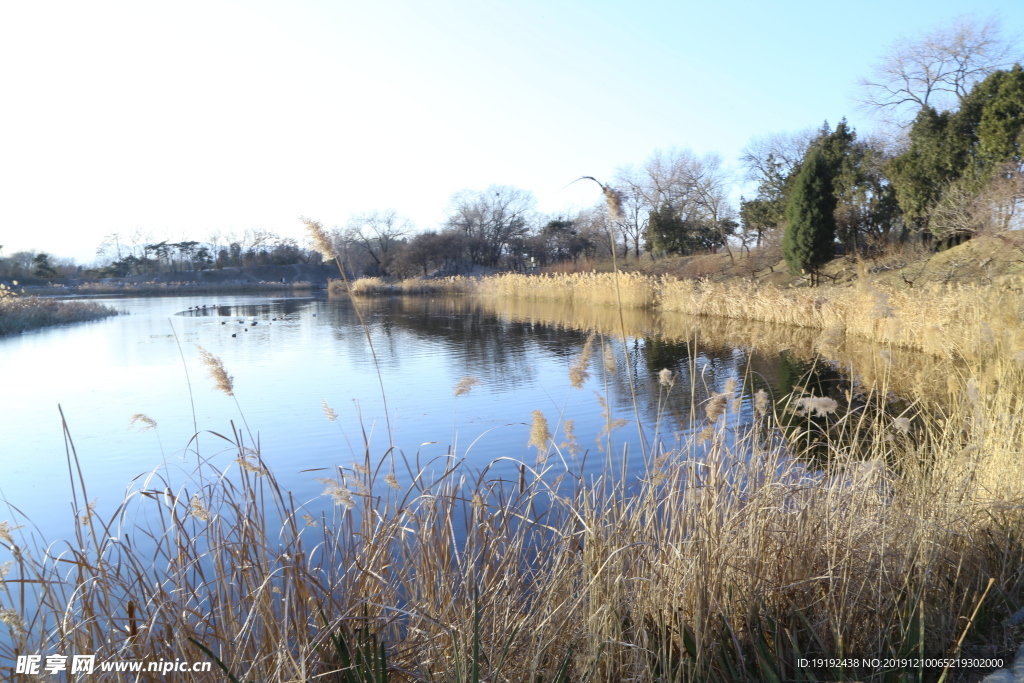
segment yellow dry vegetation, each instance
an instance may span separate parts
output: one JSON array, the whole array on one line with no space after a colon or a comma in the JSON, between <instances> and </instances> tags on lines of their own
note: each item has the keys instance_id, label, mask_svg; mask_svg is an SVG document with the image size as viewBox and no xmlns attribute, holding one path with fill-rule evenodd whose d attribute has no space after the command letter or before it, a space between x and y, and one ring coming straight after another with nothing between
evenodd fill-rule
<instances>
[{"instance_id":1,"label":"yellow dry vegetation","mask_svg":"<svg viewBox=\"0 0 1024 683\"><path fill-rule=\"evenodd\" d=\"M875 285L863 269L855 287L782 288L743 280L681 280L665 276L656 277L635 273L581 273L533 276L513 274L480 278L474 291L481 296L600 305L655 308L663 311L753 321L826 331L896 347L916 349L935 356L975 358L983 348L987 354L1015 356L1024 350L1024 298L1016 287L1002 286L935 284L922 288L898 288Z\"/></svg>"},{"instance_id":2,"label":"yellow dry vegetation","mask_svg":"<svg viewBox=\"0 0 1024 683\"><path fill-rule=\"evenodd\" d=\"M8 289L0 285L0 335L15 334L42 327L94 320L118 314L116 310L94 302L84 301L73 301L31 296L17 296Z\"/></svg>"},{"instance_id":3,"label":"yellow dry vegetation","mask_svg":"<svg viewBox=\"0 0 1024 683\"><path fill-rule=\"evenodd\" d=\"M235 433L230 447L239 469L226 474L203 464L184 481L169 481L161 468L105 520L79 501L74 545L49 544L24 553L19 521L0 521L0 543L12 551L0 611L17 652L90 652L105 660L129 651L134 659L200 658L195 643L205 643L239 680L291 681L319 679L350 665L338 651L384 651L392 680L469 680L549 680L658 681L853 679L856 672L799 670L801 656L984 655L983 642L1004 653L1018 634L1007 619L1024 601L1024 410L1024 359L1019 354L1020 301L990 289L963 287L897 292L865 283L859 289L775 290L750 286L593 274L556 277L498 276L476 285L488 298L464 300L518 319L551 320L589 332L586 348L568 368L566 387L592 372L606 384L635 370L609 361L607 349L643 332L699 341L720 335L873 366L873 397L911 386L915 411L895 419L870 400L859 412L840 416L826 400L812 403L833 429L811 435L829 464L814 468L789 433L785 405L759 407L736 420L744 383L726 383L709 404L691 406L701 438L651 443L643 453L629 453L638 479L628 480L616 463L581 474L581 451L568 415L528 408L530 459L472 468L455 449L432 463L371 441L365 428L356 463L340 465L325 477L322 499L305 504L280 487L257 442ZM924 373L930 360L941 377L929 376L929 390L914 390L910 374ZM664 373L654 389L662 397L686 390ZM900 360L911 348L927 351L916 366ZM370 680L372 661L352 664L362 680ZM473 378L463 378L452 393L473 391ZM613 414L606 412L609 443L614 437ZM668 316L677 309L705 317Z\"/></svg>"}]
</instances>

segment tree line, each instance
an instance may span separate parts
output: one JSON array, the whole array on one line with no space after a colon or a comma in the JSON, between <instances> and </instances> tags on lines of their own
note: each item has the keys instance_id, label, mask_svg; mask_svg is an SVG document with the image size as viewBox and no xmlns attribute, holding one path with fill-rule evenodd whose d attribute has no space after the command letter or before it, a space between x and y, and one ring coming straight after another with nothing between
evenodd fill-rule
<instances>
[{"instance_id":1,"label":"tree line","mask_svg":"<svg viewBox=\"0 0 1024 683\"><path fill-rule=\"evenodd\" d=\"M621 256L650 257L741 250L776 244L790 271L816 280L822 266L838 254L874 254L914 239L939 250L981 233L1022 227L1020 207L1024 201L1024 74L1013 43L1002 38L997 22L963 18L916 40L899 40L862 83L861 102L887 124L889 135L860 136L844 117L833 129L827 122L816 130L756 137L741 153L746 181L757 187L754 196L731 203L736 179L716 154L700 156L688 149L657 151L643 165L621 167L609 185L621 201L621 211L611 220L601 204L573 215L538 217L529 192L501 186L455 195L440 229L417 233L392 210L354 216L346 228L335 231L335 240L359 272L382 275L451 272L463 264L519 269L584 258L605 258L614 250Z\"/></svg>"},{"instance_id":2,"label":"tree line","mask_svg":"<svg viewBox=\"0 0 1024 683\"><path fill-rule=\"evenodd\" d=\"M778 249L792 273L814 277L838 253L871 254L914 239L940 249L985 231L1019 228L1024 186L1021 145L1024 140L1024 77L1014 43L1003 38L997 23L966 18L916 39L898 41L861 84L860 102L882 118L890 134L862 136L844 119L817 129L755 137L743 150L740 162L744 175L740 178L715 154L698 155L687 148L656 151L641 165L620 167L607 184L621 201L621 211L611 218L602 203L572 213L541 215L531 191L503 185L459 192L452 197L442 223L422 231L392 209L357 214L330 233L350 275L406 276L463 273L490 269L529 270L557 263L606 259L610 256L659 259L666 256L763 248ZM159 240L139 230L127 235L109 234L98 251L107 262L93 274L111 276L195 269L320 263L319 252L265 230L250 230L238 235L213 234L203 242ZM20 266L44 278L55 270L46 254L42 262ZM740 182L755 190L733 202ZM0 259L0 276L13 261Z\"/></svg>"}]
</instances>

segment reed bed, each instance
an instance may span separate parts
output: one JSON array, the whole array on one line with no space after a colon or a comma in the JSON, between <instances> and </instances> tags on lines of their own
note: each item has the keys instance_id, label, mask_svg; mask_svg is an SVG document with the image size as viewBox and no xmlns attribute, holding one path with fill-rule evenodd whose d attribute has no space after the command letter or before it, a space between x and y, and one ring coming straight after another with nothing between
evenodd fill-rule
<instances>
[{"instance_id":1,"label":"reed bed","mask_svg":"<svg viewBox=\"0 0 1024 683\"><path fill-rule=\"evenodd\" d=\"M359 296L376 295L453 295L470 293L474 288L474 279L462 276L451 276L439 278L410 278L394 282L390 282L378 277L362 277L351 282L346 290L345 280L335 278L329 282L329 293L337 295L348 293Z\"/></svg>"},{"instance_id":2,"label":"reed bed","mask_svg":"<svg viewBox=\"0 0 1024 683\"><path fill-rule=\"evenodd\" d=\"M695 408L703 435L674 450L658 444L640 459L640 478L627 480L611 462L601 477L582 481L572 467L571 439L535 410L531 443L537 447L537 461L516 463L517 480L470 468L456 452L418 469L395 451L363 443L365 459L323 477L324 497L304 504L281 488L257 445L234 431L219 437L233 462L219 470L208 461L181 477L162 469L143 479L112 514L102 519L87 503L86 483L72 448L74 539L33 546L16 519L0 523L0 544L11 554L0 589L0 616L11 632L0 653L8 663L19 653L96 653L99 660L199 660L214 655L237 680L554 681L689 681L895 679L907 670L883 672L801 667L799 657L887 657L986 653L981 644L1011 650L1006 618L1024 604L1024 483L1018 475L1024 465L1024 421L1019 419L1024 374L1016 364L991 362L977 374L951 378L952 405L939 414L920 412L904 423L870 407L842 416L825 409L795 440L785 406L757 405L750 423L730 418L738 388L726 388L713 402ZM821 471L807 467L797 444L813 441L829 450L829 465ZM861 436L853 440L831 439L844 422ZM594 372L613 372L596 357L588 362ZM221 671L189 680L224 680Z\"/></svg>"},{"instance_id":3,"label":"reed bed","mask_svg":"<svg viewBox=\"0 0 1024 683\"><path fill-rule=\"evenodd\" d=\"M581 273L538 275L504 274L481 278L476 287L476 293L482 296L516 298L532 300L563 301L603 305L621 305L627 307L648 307L657 305L661 283L660 279L630 272L606 273Z\"/></svg>"},{"instance_id":4,"label":"reed bed","mask_svg":"<svg viewBox=\"0 0 1024 683\"><path fill-rule=\"evenodd\" d=\"M650 307L669 312L763 322L824 331L834 335L848 335L883 345L916 349L935 356L978 359L980 349L996 357L1024 358L1024 299L1014 287L999 287L932 284L926 288L892 289L874 285L862 267L857 287L780 288L743 281L682 280L631 273L599 273L531 276L523 275L500 275L481 279L475 292L484 296L588 304L613 305L620 301L623 307Z\"/></svg>"},{"instance_id":5,"label":"reed bed","mask_svg":"<svg viewBox=\"0 0 1024 683\"><path fill-rule=\"evenodd\" d=\"M1024 300L1012 289L962 285L952 286L935 285L916 289L886 289L874 286L865 275L853 288L782 289L739 282L681 281L666 282L661 293L660 305L663 310L684 312L696 315L735 318L833 331L882 344L917 349L936 356L979 358L979 350L984 349L985 354L1014 356L1024 350Z\"/></svg>"},{"instance_id":6,"label":"reed bed","mask_svg":"<svg viewBox=\"0 0 1024 683\"><path fill-rule=\"evenodd\" d=\"M42 327L94 320L119 314L115 309L94 302L80 301L70 301L30 296L16 296L0 291L0 335L15 334Z\"/></svg>"},{"instance_id":7,"label":"reed bed","mask_svg":"<svg viewBox=\"0 0 1024 683\"><path fill-rule=\"evenodd\" d=\"M968 372L963 359L929 355L913 348L901 347L847 336L841 328L819 329L712 316L697 316L654 309L624 309L620 312L616 308L575 304L562 301L532 301L520 299L476 298L464 304L481 307L489 313L503 318L611 337L645 338L692 344L694 349L713 352L737 349L774 356L784 353L804 362L823 361L836 365L868 387L884 386L900 396L931 404L944 403L950 392L949 378Z\"/></svg>"}]
</instances>

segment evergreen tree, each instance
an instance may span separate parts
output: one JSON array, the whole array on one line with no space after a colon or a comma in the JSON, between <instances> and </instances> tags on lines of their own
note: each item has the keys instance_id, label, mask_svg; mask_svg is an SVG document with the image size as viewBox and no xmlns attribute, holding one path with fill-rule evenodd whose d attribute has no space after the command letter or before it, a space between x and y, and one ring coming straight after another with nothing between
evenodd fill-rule
<instances>
[{"instance_id":1,"label":"evergreen tree","mask_svg":"<svg viewBox=\"0 0 1024 683\"><path fill-rule=\"evenodd\" d=\"M819 268L833 258L836 227L835 215L836 201L829 164L821 150L814 147L805 160L797 177L786 210L787 223L782 244L783 255L791 274L810 273L814 283Z\"/></svg>"},{"instance_id":2,"label":"evergreen tree","mask_svg":"<svg viewBox=\"0 0 1024 683\"><path fill-rule=\"evenodd\" d=\"M671 205L666 203L649 213L647 232L646 248L653 253L666 254L690 254L697 248L698 244L691 226Z\"/></svg>"},{"instance_id":3,"label":"evergreen tree","mask_svg":"<svg viewBox=\"0 0 1024 683\"><path fill-rule=\"evenodd\" d=\"M884 152L870 143L858 139L856 133L844 117L832 132L826 123L813 145L821 150L828 166L836 201L836 236L848 254L857 252L873 239L887 240L901 223L894 191L882 172Z\"/></svg>"},{"instance_id":4,"label":"evergreen tree","mask_svg":"<svg viewBox=\"0 0 1024 683\"><path fill-rule=\"evenodd\" d=\"M885 171L890 178L907 222L919 230L927 230L940 239L955 237L942 222L932 220L936 209L952 192L975 197L997 174L1006 173L1008 168L1020 169L1023 163L1021 146L1024 142L1024 71L1017 65L1010 70L994 72L970 91L955 112L937 112L929 107L922 108L910 130L910 147L905 153L886 164Z\"/></svg>"},{"instance_id":5,"label":"evergreen tree","mask_svg":"<svg viewBox=\"0 0 1024 683\"><path fill-rule=\"evenodd\" d=\"M49 255L45 253L39 253L33 257L33 265L35 269L33 274L38 277L45 278L57 277L57 271L52 265L49 260Z\"/></svg>"}]
</instances>

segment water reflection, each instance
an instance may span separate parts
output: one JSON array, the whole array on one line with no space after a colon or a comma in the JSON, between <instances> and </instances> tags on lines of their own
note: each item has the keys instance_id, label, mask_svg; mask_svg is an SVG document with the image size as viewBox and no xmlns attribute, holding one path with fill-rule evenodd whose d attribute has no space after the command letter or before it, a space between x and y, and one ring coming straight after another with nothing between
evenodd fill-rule
<instances>
[{"instance_id":1,"label":"water reflection","mask_svg":"<svg viewBox=\"0 0 1024 683\"><path fill-rule=\"evenodd\" d=\"M14 500L43 528L66 512L46 502L65 494L67 464L55 406L63 405L94 496L109 509L122 500L129 481L168 462L187 472L196 457L185 444L227 471L235 468L233 451L207 432L231 433L231 425L249 424L266 460L297 499L330 505L315 477L363 459L365 433L374 459L388 452L422 463L451 452L480 469L497 460L491 474L514 482L520 474L513 461L535 463L538 449L527 446L532 412L542 410L566 462L578 464L584 478L603 469L608 440L601 434L618 419L627 423L612 431L613 457L649 449L655 432L672 447L707 425L706 406L729 380L737 380L738 411L729 406L730 429L753 424L753 396L762 388L777 400L799 390L841 401L848 391L857 403L856 386L841 378L856 376L864 386L876 382L897 393L944 385L949 368L935 361L799 330L654 314L649 311L463 298L371 298L355 302L368 327L364 330L350 299L220 296L204 300L192 297L109 300L131 314L87 324L0 339L0 370L22 399L6 407L0 426L6 497L16 493L31 500ZM199 360L196 344L218 356L234 379L236 401L216 392ZM568 371L590 338L594 349L583 389L573 388ZM144 413L160 426L146 433L125 430L136 413ZM464 396L454 397L451 389L465 376L477 377L481 384ZM565 431L571 418L579 450L574 459ZM338 422L328 422L321 411L324 400L338 412ZM659 371L672 372L671 389L658 381ZM387 393L389 412L385 419L379 384ZM39 368L60 381L40 381ZM377 356L369 354L367 331ZM403 485L412 477L400 468Z\"/></svg>"}]
</instances>

